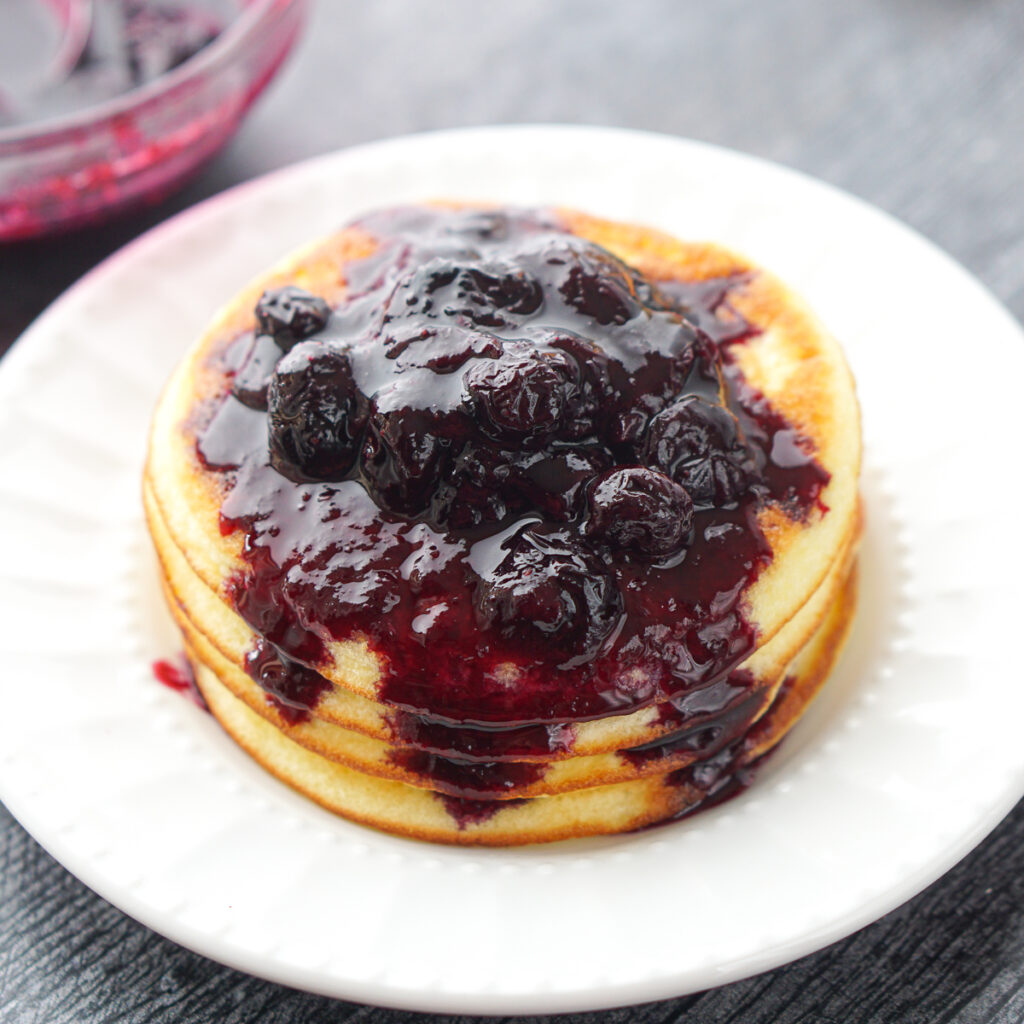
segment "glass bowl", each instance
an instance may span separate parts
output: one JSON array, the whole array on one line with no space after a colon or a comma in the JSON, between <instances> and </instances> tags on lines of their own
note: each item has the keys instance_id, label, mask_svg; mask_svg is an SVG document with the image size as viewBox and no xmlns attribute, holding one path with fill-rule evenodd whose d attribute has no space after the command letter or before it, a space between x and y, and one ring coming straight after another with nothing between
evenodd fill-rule
<instances>
[{"instance_id":1,"label":"glass bowl","mask_svg":"<svg viewBox=\"0 0 1024 1024\"><path fill-rule=\"evenodd\" d=\"M273 77L296 40L305 12L307 0L243 0L236 15L216 38L177 67L121 95L69 115L0 129L0 243L57 232L105 218L112 212L162 198L171 193L229 140L249 107Z\"/></svg>"}]
</instances>

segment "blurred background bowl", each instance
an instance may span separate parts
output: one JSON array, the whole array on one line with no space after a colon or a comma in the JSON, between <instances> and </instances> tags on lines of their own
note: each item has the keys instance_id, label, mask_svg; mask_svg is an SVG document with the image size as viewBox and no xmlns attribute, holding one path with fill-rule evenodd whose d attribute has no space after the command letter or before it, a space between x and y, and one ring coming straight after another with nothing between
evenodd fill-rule
<instances>
[{"instance_id":1,"label":"blurred background bowl","mask_svg":"<svg viewBox=\"0 0 1024 1024\"><path fill-rule=\"evenodd\" d=\"M0 128L0 243L54 233L106 218L113 212L166 197L228 142L251 105L276 73L295 42L305 14L306 0L242 0L230 21L215 39L175 68L125 93L70 114Z\"/></svg>"}]
</instances>

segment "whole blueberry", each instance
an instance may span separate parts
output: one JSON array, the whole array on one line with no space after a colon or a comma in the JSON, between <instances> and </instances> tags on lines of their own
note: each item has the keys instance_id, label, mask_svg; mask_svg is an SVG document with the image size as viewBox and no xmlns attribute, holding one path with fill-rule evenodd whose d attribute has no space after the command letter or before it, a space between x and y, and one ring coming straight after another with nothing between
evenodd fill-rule
<instances>
[{"instance_id":1,"label":"whole blueberry","mask_svg":"<svg viewBox=\"0 0 1024 1024\"><path fill-rule=\"evenodd\" d=\"M559 436L566 439L578 439L594 433L613 439L614 429L620 410L628 401L631 385L630 379L622 364L593 341L566 329L542 330L533 333L537 340L555 349L568 359L576 380L569 414L560 425Z\"/></svg>"},{"instance_id":2,"label":"whole blueberry","mask_svg":"<svg viewBox=\"0 0 1024 1024\"><path fill-rule=\"evenodd\" d=\"M527 316L536 312L543 301L543 290L538 281L524 269L512 263L485 263L467 268L462 277L467 296L481 296L496 309L517 316Z\"/></svg>"},{"instance_id":3,"label":"whole blueberry","mask_svg":"<svg viewBox=\"0 0 1024 1024\"><path fill-rule=\"evenodd\" d=\"M725 407L698 395L686 395L653 418L641 450L642 461L666 474L686 489L698 509L734 505L747 489L751 481L752 462L744 443L742 430L736 417Z\"/></svg>"},{"instance_id":4,"label":"whole blueberry","mask_svg":"<svg viewBox=\"0 0 1024 1024\"><path fill-rule=\"evenodd\" d=\"M432 503L439 480L446 474L450 462L453 437L461 432L458 414L439 414L429 408L403 406L384 410L375 409L369 419L363 449L363 474L369 488L379 504L393 511L413 515L422 512Z\"/></svg>"},{"instance_id":5,"label":"whole blueberry","mask_svg":"<svg viewBox=\"0 0 1024 1024\"><path fill-rule=\"evenodd\" d=\"M617 626L623 612L622 598L612 576L600 558L588 550L566 529L548 530L530 525L503 543L506 552L494 569L482 575L474 596L479 625L495 630L502 639L537 645L538 656L552 656L558 660L594 657Z\"/></svg>"},{"instance_id":6,"label":"whole blueberry","mask_svg":"<svg viewBox=\"0 0 1024 1024\"><path fill-rule=\"evenodd\" d=\"M645 299L651 299L650 290L638 275L608 251L594 244L577 239L570 241L549 242L540 254L549 274L553 277L554 290L571 310L604 326L626 324L640 313Z\"/></svg>"},{"instance_id":7,"label":"whole blueberry","mask_svg":"<svg viewBox=\"0 0 1024 1024\"><path fill-rule=\"evenodd\" d=\"M271 464L290 479L340 480L353 465L359 450L359 437L365 422L364 403L355 385L348 356L342 351L308 340L297 345L279 361L268 388L269 438Z\"/></svg>"},{"instance_id":8,"label":"whole blueberry","mask_svg":"<svg viewBox=\"0 0 1024 1024\"><path fill-rule=\"evenodd\" d=\"M261 330L273 337L280 347L286 351L297 343L324 329L332 311L325 300L299 287L290 285L264 292L256 305L255 314Z\"/></svg>"},{"instance_id":9,"label":"whole blueberry","mask_svg":"<svg viewBox=\"0 0 1024 1024\"><path fill-rule=\"evenodd\" d=\"M572 359L562 352L544 352L529 344L507 346L501 358L475 362L466 373L463 380L468 402L484 432L503 439L539 439L553 435L566 418L576 391L576 370Z\"/></svg>"},{"instance_id":10,"label":"whole blueberry","mask_svg":"<svg viewBox=\"0 0 1024 1024\"><path fill-rule=\"evenodd\" d=\"M692 525L693 503L686 489L662 473L642 466L613 469L601 475L589 488L589 513L584 529L589 538L612 548L632 552L648 560L662 559L679 553L685 545Z\"/></svg>"}]
</instances>

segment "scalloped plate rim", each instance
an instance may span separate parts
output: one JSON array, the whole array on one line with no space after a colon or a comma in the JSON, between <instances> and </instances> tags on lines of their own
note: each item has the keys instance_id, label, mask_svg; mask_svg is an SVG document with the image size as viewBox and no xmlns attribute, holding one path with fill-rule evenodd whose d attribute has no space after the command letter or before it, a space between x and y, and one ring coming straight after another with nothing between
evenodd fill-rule
<instances>
[{"instance_id":1,"label":"scalloped plate rim","mask_svg":"<svg viewBox=\"0 0 1024 1024\"><path fill-rule=\"evenodd\" d=\"M164 913L133 892L120 887L37 811L28 792L10 786L0 771L0 793L12 812L45 849L100 895L149 927L202 954L258 976L328 995L421 1011L468 1013L549 1013L598 1009L669 997L749 976L813 951L856 930L915 895L956 863L994 828L1024 792L1024 762L1006 764L1005 787L977 805L972 822L899 885L877 893L848 915L819 924L782 944L725 960L710 968L680 971L653 979L621 980L583 991L540 991L528 985L513 993L447 991L442 987L397 987L290 965L220 941L217 936ZM432 133L387 140L320 157L266 175L198 205L146 233L90 271L33 324L0 365L0 389L31 368L33 358L64 309L85 298L124 266L150 258L166 247L237 210L262 202L296 182L325 175L352 161L394 158L423 147L440 151L516 137L530 146L562 136L576 143L644 147L731 165L752 176L767 174L799 191L808 188L849 210L860 210L875 232L894 232L945 264L970 302L984 304L988 315L1003 316L1005 328L1020 337L1020 329L989 293L945 254L895 220L835 188L763 160L702 143L628 130L557 126L511 126Z\"/></svg>"}]
</instances>

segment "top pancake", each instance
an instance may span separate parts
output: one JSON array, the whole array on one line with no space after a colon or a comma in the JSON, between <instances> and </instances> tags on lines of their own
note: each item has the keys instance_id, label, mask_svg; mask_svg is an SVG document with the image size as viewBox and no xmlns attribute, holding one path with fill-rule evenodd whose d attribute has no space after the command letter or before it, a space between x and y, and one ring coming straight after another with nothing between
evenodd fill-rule
<instances>
[{"instance_id":1,"label":"top pancake","mask_svg":"<svg viewBox=\"0 0 1024 1024\"><path fill-rule=\"evenodd\" d=\"M651 230L562 211L558 215L565 229L610 251L652 280L690 282L732 277L728 304L760 332L730 349L748 384L763 395L801 437L801 448L812 455L830 476L815 508L799 515L778 504L764 504L756 517L771 549L771 561L742 595L741 606L756 632L758 646L771 640L816 591L856 531L860 439L859 418L852 380L838 346L801 302L780 282L737 256L710 244L680 242ZM281 268L256 282L228 305L174 373L156 410L146 475L162 510L166 527L198 576L227 601L227 581L246 570L241 530L222 535L218 514L229 486L224 475L205 468L196 453L196 437L229 385L222 356L235 338L255 327L253 308L263 290L286 283L296 284L336 304L344 300L349 266L374 252L378 242L364 227L347 229L287 260ZM382 701L380 661L365 642L353 639L329 642L327 658L316 667L331 683L364 697Z\"/></svg>"}]
</instances>

